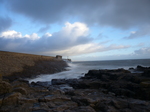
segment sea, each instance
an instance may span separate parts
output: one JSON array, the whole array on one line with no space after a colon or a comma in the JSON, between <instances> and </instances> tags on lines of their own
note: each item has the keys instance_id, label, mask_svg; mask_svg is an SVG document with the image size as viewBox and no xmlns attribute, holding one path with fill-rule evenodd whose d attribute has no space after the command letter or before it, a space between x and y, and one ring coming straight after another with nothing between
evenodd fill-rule
<instances>
[{"instance_id":1,"label":"sea","mask_svg":"<svg viewBox=\"0 0 150 112\"><path fill-rule=\"evenodd\" d=\"M67 64L70 66L66 68L66 71L58 72L60 73L48 74L42 74L38 76L35 78L31 79L27 79L30 83L33 82L39 82L37 81L44 82L51 81L53 79L73 79L77 78L77 79L84 76L89 70L93 70L106 69L115 69L122 68L128 70L130 68L136 68L138 64L139 65L146 67L150 67L150 59L132 59L128 60L114 60L98 61L75 61Z\"/></svg>"}]
</instances>

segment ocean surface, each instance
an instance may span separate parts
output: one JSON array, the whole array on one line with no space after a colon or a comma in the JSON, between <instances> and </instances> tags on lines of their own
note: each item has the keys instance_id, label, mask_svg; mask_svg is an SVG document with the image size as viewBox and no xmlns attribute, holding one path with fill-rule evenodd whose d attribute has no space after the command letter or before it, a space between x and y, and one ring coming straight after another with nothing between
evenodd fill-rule
<instances>
[{"instance_id":1,"label":"ocean surface","mask_svg":"<svg viewBox=\"0 0 150 112\"><path fill-rule=\"evenodd\" d=\"M150 59L136 59L132 60L118 60L96 61L83 61L68 63L69 67L65 68L67 69L67 71L59 72L61 73L49 74L42 74L39 76L33 79L28 79L31 84L31 82L46 81L51 81L53 79L66 79L79 78L81 77L90 70L95 69L97 70L102 69L116 69L121 68L128 69L132 67L132 68L136 68L137 65L146 66L144 67L149 67L150 65Z\"/></svg>"}]
</instances>

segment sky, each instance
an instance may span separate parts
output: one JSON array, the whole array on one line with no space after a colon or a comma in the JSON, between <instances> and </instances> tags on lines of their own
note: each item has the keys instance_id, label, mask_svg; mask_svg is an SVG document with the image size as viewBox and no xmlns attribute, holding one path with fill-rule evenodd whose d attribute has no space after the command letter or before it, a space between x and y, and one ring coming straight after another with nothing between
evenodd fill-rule
<instances>
[{"instance_id":1,"label":"sky","mask_svg":"<svg viewBox=\"0 0 150 112\"><path fill-rule=\"evenodd\" d=\"M50 56L61 55L65 58L70 58L74 61L108 60L133 59L145 59L150 58L150 0L0 0L0 51L6 51L17 52Z\"/></svg>"}]
</instances>

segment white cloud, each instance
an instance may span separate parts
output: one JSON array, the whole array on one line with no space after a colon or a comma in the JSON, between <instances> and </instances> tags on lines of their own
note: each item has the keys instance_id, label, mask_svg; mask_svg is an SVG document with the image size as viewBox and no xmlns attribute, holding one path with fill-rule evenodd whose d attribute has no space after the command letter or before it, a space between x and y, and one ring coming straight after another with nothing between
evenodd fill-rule
<instances>
[{"instance_id":1,"label":"white cloud","mask_svg":"<svg viewBox=\"0 0 150 112\"><path fill-rule=\"evenodd\" d=\"M53 35L47 32L44 36L47 37L51 37Z\"/></svg>"},{"instance_id":2,"label":"white cloud","mask_svg":"<svg viewBox=\"0 0 150 112\"><path fill-rule=\"evenodd\" d=\"M137 32L135 31L131 31L131 34L135 34Z\"/></svg>"},{"instance_id":3,"label":"white cloud","mask_svg":"<svg viewBox=\"0 0 150 112\"><path fill-rule=\"evenodd\" d=\"M62 31L65 35L69 37L70 35L72 38L76 38L82 36L87 36L88 34L89 29L86 25L86 24L78 22L76 22L73 24L72 24L68 22L66 22L65 26L62 30Z\"/></svg>"},{"instance_id":4,"label":"white cloud","mask_svg":"<svg viewBox=\"0 0 150 112\"><path fill-rule=\"evenodd\" d=\"M124 49L128 48L131 46L116 45L114 45L116 44L107 46L100 44L91 42L91 43L86 44L82 45L73 46L73 47L63 50L53 52L53 54L70 55L68 56L71 56L78 55L91 53L110 51L111 50Z\"/></svg>"},{"instance_id":5,"label":"white cloud","mask_svg":"<svg viewBox=\"0 0 150 112\"><path fill-rule=\"evenodd\" d=\"M9 31L2 32L0 36L0 37L5 38L15 39L16 38L23 38L21 33L19 32L17 32L13 30L9 30Z\"/></svg>"},{"instance_id":6,"label":"white cloud","mask_svg":"<svg viewBox=\"0 0 150 112\"><path fill-rule=\"evenodd\" d=\"M37 35L39 34L34 33L30 35L27 34L23 37L26 38L27 38L31 40L35 40L41 38Z\"/></svg>"},{"instance_id":7,"label":"white cloud","mask_svg":"<svg viewBox=\"0 0 150 112\"><path fill-rule=\"evenodd\" d=\"M27 38L31 40L35 40L41 38L37 35L39 34L34 33L30 35L26 34L25 36L22 36L21 32L19 32L12 30L7 30L9 31L2 32L0 36L0 38L11 39L25 38Z\"/></svg>"},{"instance_id":8,"label":"white cloud","mask_svg":"<svg viewBox=\"0 0 150 112\"><path fill-rule=\"evenodd\" d=\"M98 52L102 52L112 50L120 49L124 49L129 47L131 46L115 45L105 45L106 43L109 44L106 41L104 42L97 43L93 41L93 39L89 37L89 29L86 24L78 22L76 22L72 24L68 22L67 22L63 28L59 31L52 34L48 33L47 33L40 37L35 33L34 33L30 35L26 34L24 37L20 32L12 31L3 32L2 35L3 35L0 39L0 43L4 43L6 44L1 44L0 47L1 48L9 50L15 49L13 50L24 52L33 52L37 53L39 52L43 54L44 53L49 53L49 55L53 54L70 55L76 55L89 53Z\"/></svg>"},{"instance_id":9,"label":"white cloud","mask_svg":"<svg viewBox=\"0 0 150 112\"><path fill-rule=\"evenodd\" d=\"M11 31L2 32L1 36L0 37L0 43L4 43L6 44L1 44L0 48L4 50L7 48L8 51L10 47L11 51L12 49L12 48L17 51L32 52L38 52L55 51L67 49L74 46L85 44L91 41L92 40L88 35L89 28L84 23L76 22L72 24L68 22L67 22L63 28L59 31L52 34L51 34L48 32L43 35L44 36L39 37L38 34L34 33L30 35L28 34L27 34L24 36L19 32L13 30ZM11 49L10 46L13 46Z\"/></svg>"}]
</instances>

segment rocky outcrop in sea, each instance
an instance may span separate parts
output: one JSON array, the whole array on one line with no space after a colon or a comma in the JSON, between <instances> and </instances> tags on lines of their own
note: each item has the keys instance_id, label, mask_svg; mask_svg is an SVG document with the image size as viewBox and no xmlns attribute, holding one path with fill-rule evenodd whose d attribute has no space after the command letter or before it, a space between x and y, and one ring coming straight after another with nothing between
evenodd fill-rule
<instances>
[{"instance_id":1,"label":"rocky outcrop in sea","mask_svg":"<svg viewBox=\"0 0 150 112\"><path fill-rule=\"evenodd\" d=\"M150 112L150 67L137 66L137 69L131 68L128 70L121 69L109 70L89 70L89 72L85 74L85 76L79 79L53 79L52 81L44 82L33 82L30 84L27 80L18 79L10 82L8 79L6 80L3 79L0 83L0 111L3 112Z\"/></svg>"}]
</instances>

